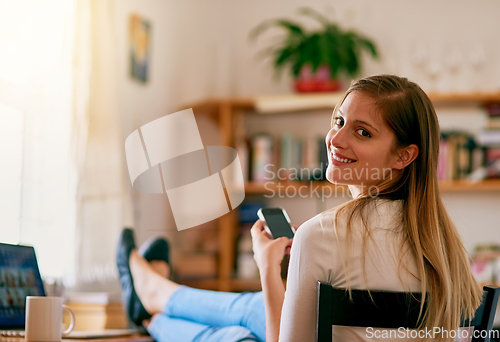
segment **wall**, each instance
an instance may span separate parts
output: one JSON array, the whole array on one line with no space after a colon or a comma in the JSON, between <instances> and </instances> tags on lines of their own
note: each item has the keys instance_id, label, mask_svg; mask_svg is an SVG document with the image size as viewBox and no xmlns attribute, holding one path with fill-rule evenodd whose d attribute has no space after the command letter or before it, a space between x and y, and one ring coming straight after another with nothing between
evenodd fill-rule
<instances>
[{"instance_id":1,"label":"wall","mask_svg":"<svg viewBox=\"0 0 500 342\"><path fill-rule=\"evenodd\" d=\"M270 41L271 33L252 45L247 40L249 31L266 19L293 15L295 8L309 6L326 12L338 20L343 27L354 28L374 39L379 47L382 55L381 62L367 62L364 74L388 72L406 76L414 80L427 90L491 90L500 88L500 65L498 61L499 49L496 36L500 29L496 15L500 10L500 3L494 0L469 1L465 0L427 0L415 2L392 0L369 1L365 0L342 1L257 0L253 1L229 0L202 1L198 0L169 1L153 0L115 0L115 19L118 48L120 110L123 120L123 135L126 136L141 125L182 108L184 103L211 96L241 96L290 92L290 79L286 76L278 83L273 81L273 73L268 63L256 58L256 52ZM500 192L488 193L448 193L443 196L464 240L466 247L470 251L477 243L500 241L500 211ZM145 85L136 83L128 77L127 20L130 13L137 13L150 20L152 25L151 81ZM166 196L134 193L136 227L141 241L151 235L160 234L175 235L165 230L176 232ZM304 204L298 200L286 200L283 206L297 209L288 211L298 224L324 206L333 205L334 201ZM454 119L440 118L444 127L456 124ZM471 111L481 122L482 112L472 107ZM466 117L462 121L466 126L471 117Z\"/></svg>"}]
</instances>

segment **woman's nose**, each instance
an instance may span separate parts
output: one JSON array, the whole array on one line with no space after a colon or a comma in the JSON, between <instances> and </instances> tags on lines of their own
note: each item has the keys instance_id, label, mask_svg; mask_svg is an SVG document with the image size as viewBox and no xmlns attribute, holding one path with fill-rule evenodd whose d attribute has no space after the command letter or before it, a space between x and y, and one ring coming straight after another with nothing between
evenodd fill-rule
<instances>
[{"instance_id":1,"label":"woman's nose","mask_svg":"<svg viewBox=\"0 0 500 342\"><path fill-rule=\"evenodd\" d=\"M337 148L345 149L346 148L348 143L345 129L342 128L338 130L333 130L329 132L329 141L326 143Z\"/></svg>"}]
</instances>

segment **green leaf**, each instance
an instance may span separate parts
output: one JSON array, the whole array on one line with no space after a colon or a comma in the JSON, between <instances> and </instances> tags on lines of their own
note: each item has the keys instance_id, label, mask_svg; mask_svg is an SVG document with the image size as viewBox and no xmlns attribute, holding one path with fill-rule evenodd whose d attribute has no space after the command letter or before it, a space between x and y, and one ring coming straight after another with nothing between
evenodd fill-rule
<instances>
[{"instance_id":1,"label":"green leaf","mask_svg":"<svg viewBox=\"0 0 500 342\"><path fill-rule=\"evenodd\" d=\"M274 66L277 67L284 65L288 61L289 61L291 57L295 54L295 50L290 47L283 47L285 48L276 51L275 59L274 62Z\"/></svg>"},{"instance_id":2,"label":"green leaf","mask_svg":"<svg viewBox=\"0 0 500 342\"><path fill-rule=\"evenodd\" d=\"M363 38L360 38L359 41L361 47L363 47L370 52L370 53L374 58L378 58L379 57L378 52L376 47L372 42L367 39Z\"/></svg>"},{"instance_id":3,"label":"green leaf","mask_svg":"<svg viewBox=\"0 0 500 342\"><path fill-rule=\"evenodd\" d=\"M248 38L252 41L256 40L261 34L267 30L272 27L281 27L286 29L290 34L299 36L299 37L304 35L304 31L300 25L287 20L283 20L269 20L259 25L251 31Z\"/></svg>"}]
</instances>

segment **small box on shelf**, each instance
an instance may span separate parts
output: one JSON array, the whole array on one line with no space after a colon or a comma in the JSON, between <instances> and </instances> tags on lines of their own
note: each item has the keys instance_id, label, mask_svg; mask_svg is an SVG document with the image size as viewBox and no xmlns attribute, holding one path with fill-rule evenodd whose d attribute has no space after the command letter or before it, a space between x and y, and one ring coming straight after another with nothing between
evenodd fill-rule
<instances>
[{"instance_id":1,"label":"small box on shelf","mask_svg":"<svg viewBox=\"0 0 500 342\"><path fill-rule=\"evenodd\" d=\"M200 252L196 253L181 253L176 257L175 274L176 279L182 282L182 279L216 278L217 274L217 254L212 252Z\"/></svg>"},{"instance_id":2,"label":"small box on shelf","mask_svg":"<svg viewBox=\"0 0 500 342\"><path fill-rule=\"evenodd\" d=\"M252 228L252 223L247 223L240 226L237 246L236 263L235 277L238 279L252 280L259 279L258 269L255 261L253 256L252 239L250 232L251 226Z\"/></svg>"}]
</instances>

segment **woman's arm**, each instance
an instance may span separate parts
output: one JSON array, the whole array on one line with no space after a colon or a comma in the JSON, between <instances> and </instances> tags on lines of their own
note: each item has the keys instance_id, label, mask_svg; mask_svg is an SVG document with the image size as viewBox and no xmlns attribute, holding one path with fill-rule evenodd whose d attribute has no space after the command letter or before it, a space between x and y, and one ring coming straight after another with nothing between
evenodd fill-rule
<instances>
[{"instance_id":1,"label":"woman's arm","mask_svg":"<svg viewBox=\"0 0 500 342\"><path fill-rule=\"evenodd\" d=\"M278 238L273 240L265 230L263 221L259 220L254 225L251 230L255 260L259 269L264 297L266 320L266 341L271 342L278 341L282 307L283 305L285 289L281 277L281 263L284 256L291 246L292 240L285 237Z\"/></svg>"},{"instance_id":2,"label":"woman's arm","mask_svg":"<svg viewBox=\"0 0 500 342\"><path fill-rule=\"evenodd\" d=\"M266 322L266 341L273 342L278 342L281 317L281 313L284 299L285 290L281 276L281 271L280 267L270 267L260 271L261 282L264 295Z\"/></svg>"},{"instance_id":3,"label":"woman's arm","mask_svg":"<svg viewBox=\"0 0 500 342\"><path fill-rule=\"evenodd\" d=\"M302 225L295 235L293 245L291 249L285 297L283 302L280 325L279 340L289 342L313 342L315 338L316 300L316 288L318 280L326 282L333 281L338 273L341 261L331 225L323 230L319 214Z\"/></svg>"}]
</instances>

